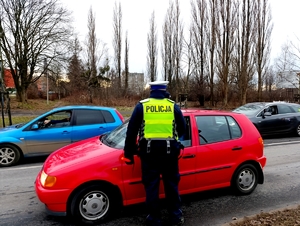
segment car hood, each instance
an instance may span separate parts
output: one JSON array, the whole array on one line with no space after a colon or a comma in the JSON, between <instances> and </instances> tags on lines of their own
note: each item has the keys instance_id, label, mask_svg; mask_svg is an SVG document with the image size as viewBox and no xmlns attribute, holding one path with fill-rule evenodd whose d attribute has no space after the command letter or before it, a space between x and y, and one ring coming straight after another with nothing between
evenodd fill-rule
<instances>
[{"instance_id":1,"label":"car hood","mask_svg":"<svg viewBox=\"0 0 300 226\"><path fill-rule=\"evenodd\" d=\"M100 141L99 136L90 138L71 144L59 149L48 156L44 164L44 168L48 173L55 172L59 172L68 168L71 170L77 168L75 169L81 168L77 165L83 166L86 161L91 165L98 161L99 161L99 157L111 152L116 151L116 149L111 148L105 145Z\"/></svg>"},{"instance_id":2,"label":"car hood","mask_svg":"<svg viewBox=\"0 0 300 226\"><path fill-rule=\"evenodd\" d=\"M1 127L0 132L3 132L17 129L23 126L24 124L25 123L21 123L17 124L11 125L4 127L6 128L2 128Z\"/></svg>"},{"instance_id":3,"label":"car hood","mask_svg":"<svg viewBox=\"0 0 300 226\"><path fill-rule=\"evenodd\" d=\"M246 115L249 119L250 118L254 117L255 113L254 115L252 112L242 111L232 111L234 112Z\"/></svg>"}]
</instances>

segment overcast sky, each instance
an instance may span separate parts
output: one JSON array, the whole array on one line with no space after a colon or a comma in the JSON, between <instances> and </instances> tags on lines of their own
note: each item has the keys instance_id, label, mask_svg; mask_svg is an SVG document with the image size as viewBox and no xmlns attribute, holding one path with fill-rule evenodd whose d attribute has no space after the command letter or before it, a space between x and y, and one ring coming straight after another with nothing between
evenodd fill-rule
<instances>
[{"instance_id":1,"label":"overcast sky","mask_svg":"<svg viewBox=\"0 0 300 226\"><path fill-rule=\"evenodd\" d=\"M122 20L123 40L125 37L125 32L128 31L129 49L129 71L141 73L146 71L147 41L147 35L149 31L149 22L152 12L155 11L156 22L158 35L159 47L161 42L161 36L162 26L169 4L169 0L120 0L121 4L123 16ZM79 35L80 42L84 40L88 31L87 26L87 19L89 10L91 6L95 15L96 21L96 34L98 38L107 44L110 50L110 54L113 55L112 41L113 33L113 12L115 0L60 0L69 10L73 12L74 25ZM271 6L273 22L274 26L272 36L272 58L277 57L280 52L282 45L289 39L295 39L296 36L300 38L299 19L300 15L299 11L300 7L300 0L269 0ZM185 29L187 29L190 18L190 0L180 0L182 19L186 25ZM161 58L159 49L158 59ZM162 74L159 68L158 75ZM122 52L122 58L124 58L124 52Z\"/></svg>"}]
</instances>

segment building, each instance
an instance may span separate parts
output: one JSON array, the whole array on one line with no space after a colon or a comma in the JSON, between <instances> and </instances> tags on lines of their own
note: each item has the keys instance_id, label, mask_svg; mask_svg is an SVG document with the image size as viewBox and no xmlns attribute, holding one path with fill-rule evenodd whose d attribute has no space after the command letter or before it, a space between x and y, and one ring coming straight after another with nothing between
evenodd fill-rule
<instances>
[{"instance_id":1,"label":"building","mask_svg":"<svg viewBox=\"0 0 300 226\"><path fill-rule=\"evenodd\" d=\"M4 78L3 78L6 89L15 89L15 85L14 82L10 69L4 69Z\"/></svg>"},{"instance_id":2,"label":"building","mask_svg":"<svg viewBox=\"0 0 300 226\"><path fill-rule=\"evenodd\" d=\"M133 94L137 94L137 95L141 94L144 90L145 86L144 77L144 73L129 73L128 80L128 90Z\"/></svg>"}]
</instances>

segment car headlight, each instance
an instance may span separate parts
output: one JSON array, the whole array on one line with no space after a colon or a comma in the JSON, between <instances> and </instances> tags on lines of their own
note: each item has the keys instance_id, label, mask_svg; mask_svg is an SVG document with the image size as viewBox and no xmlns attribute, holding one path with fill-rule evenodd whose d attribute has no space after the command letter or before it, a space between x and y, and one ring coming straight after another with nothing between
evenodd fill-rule
<instances>
[{"instance_id":1,"label":"car headlight","mask_svg":"<svg viewBox=\"0 0 300 226\"><path fill-rule=\"evenodd\" d=\"M48 175L43 171L42 172L40 177L40 181L43 187L53 187L55 185L56 181L56 177Z\"/></svg>"}]
</instances>

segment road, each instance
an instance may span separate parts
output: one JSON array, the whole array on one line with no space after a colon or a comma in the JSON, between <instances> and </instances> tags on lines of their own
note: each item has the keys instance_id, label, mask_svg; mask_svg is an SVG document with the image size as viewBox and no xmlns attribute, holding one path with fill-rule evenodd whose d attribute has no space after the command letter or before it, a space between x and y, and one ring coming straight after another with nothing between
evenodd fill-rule
<instances>
[{"instance_id":1,"label":"road","mask_svg":"<svg viewBox=\"0 0 300 226\"><path fill-rule=\"evenodd\" d=\"M267 212L272 210L300 204L300 180L299 173L300 165L299 138L278 138L276 139L265 139L265 154L268 160L264 171L265 175L265 183L258 186L254 193L248 196L234 196L229 189L223 189L207 192L203 192L182 197L183 205L183 209L186 221L185 226L201 225L206 226L220 226L231 221L233 217L240 218L262 212ZM36 225L53 226L72 225L66 217L55 217L47 215L44 206L37 198L34 191L34 181L36 176L42 165L43 159L32 159L31 162L9 168L0 168L0 226ZM104 225L108 226L117 226L142 225L146 216L146 212L144 204L128 207L123 209L122 213L109 222ZM162 216L166 216L165 208Z\"/></svg>"}]
</instances>

